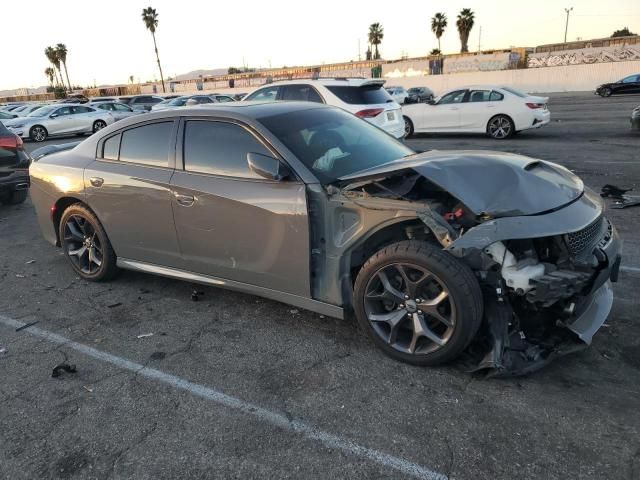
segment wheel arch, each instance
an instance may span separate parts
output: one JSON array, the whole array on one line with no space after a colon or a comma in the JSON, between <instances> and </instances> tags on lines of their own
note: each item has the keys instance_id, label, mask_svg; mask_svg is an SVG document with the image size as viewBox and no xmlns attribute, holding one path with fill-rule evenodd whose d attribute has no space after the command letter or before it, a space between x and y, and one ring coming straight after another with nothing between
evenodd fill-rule
<instances>
[{"instance_id":1,"label":"wheel arch","mask_svg":"<svg viewBox=\"0 0 640 480\"><path fill-rule=\"evenodd\" d=\"M96 212L83 200L76 196L64 196L57 200L52 208L52 216L51 216L56 237L56 246L61 247L61 242L59 232L60 222L64 213L70 206L78 204L87 209L93 214L102 226L102 223Z\"/></svg>"}]
</instances>

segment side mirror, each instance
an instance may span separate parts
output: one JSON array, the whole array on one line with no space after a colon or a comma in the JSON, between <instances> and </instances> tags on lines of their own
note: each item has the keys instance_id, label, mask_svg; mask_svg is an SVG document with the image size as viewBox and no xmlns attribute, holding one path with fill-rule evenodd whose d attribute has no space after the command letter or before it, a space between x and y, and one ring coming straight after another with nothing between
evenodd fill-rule
<instances>
[{"instance_id":1,"label":"side mirror","mask_svg":"<svg viewBox=\"0 0 640 480\"><path fill-rule=\"evenodd\" d=\"M50 116L48 117L53 119L58 117L58 114L54 113L50 115Z\"/></svg>"},{"instance_id":2,"label":"side mirror","mask_svg":"<svg viewBox=\"0 0 640 480\"><path fill-rule=\"evenodd\" d=\"M247 154L247 162L250 170L263 177L270 180L280 181L286 178L290 175L289 169L278 159L262 154L251 152Z\"/></svg>"}]
</instances>

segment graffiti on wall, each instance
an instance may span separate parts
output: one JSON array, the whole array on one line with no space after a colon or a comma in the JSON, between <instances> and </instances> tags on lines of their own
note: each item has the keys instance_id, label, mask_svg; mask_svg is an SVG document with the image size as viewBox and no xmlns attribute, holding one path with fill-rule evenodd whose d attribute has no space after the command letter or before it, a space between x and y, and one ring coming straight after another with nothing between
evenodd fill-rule
<instances>
[{"instance_id":1,"label":"graffiti on wall","mask_svg":"<svg viewBox=\"0 0 640 480\"><path fill-rule=\"evenodd\" d=\"M569 50L545 53L531 54L528 59L528 67L533 68L585 64L589 64L609 62L616 62L632 60L640 60L640 46L627 46L615 48L597 48L574 50Z\"/></svg>"},{"instance_id":2,"label":"graffiti on wall","mask_svg":"<svg viewBox=\"0 0 640 480\"><path fill-rule=\"evenodd\" d=\"M484 54L445 58L444 65L444 73L460 73L465 72L488 71L503 70L511 68L513 63L517 63L517 54L513 54L506 52L501 53Z\"/></svg>"}]
</instances>

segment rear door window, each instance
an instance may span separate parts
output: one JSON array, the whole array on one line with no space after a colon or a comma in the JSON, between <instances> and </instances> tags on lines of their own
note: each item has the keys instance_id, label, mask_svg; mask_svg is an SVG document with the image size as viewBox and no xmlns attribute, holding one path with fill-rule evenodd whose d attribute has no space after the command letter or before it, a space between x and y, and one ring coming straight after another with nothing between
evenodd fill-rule
<instances>
[{"instance_id":1,"label":"rear door window","mask_svg":"<svg viewBox=\"0 0 640 480\"><path fill-rule=\"evenodd\" d=\"M121 135L120 134L113 136L104 141L103 146L103 153L102 157L105 159L114 160L118 160L119 156L120 145Z\"/></svg>"},{"instance_id":2,"label":"rear door window","mask_svg":"<svg viewBox=\"0 0 640 480\"><path fill-rule=\"evenodd\" d=\"M315 89L311 85L301 84L296 84L292 85L287 85L283 87L282 100L297 101L309 101L319 103L323 103L322 99Z\"/></svg>"},{"instance_id":3,"label":"rear door window","mask_svg":"<svg viewBox=\"0 0 640 480\"><path fill-rule=\"evenodd\" d=\"M167 122L155 123L133 128L123 132L120 148L119 160L129 162L158 167L167 167L169 157L170 145L172 138L173 126L173 122Z\"/></svg>"},{"instance_id":4,"label":"rear door window","mask_svg":"<svg viewBox=\"0 0 640 480\"><path fill-rule=\"evenodd\" d=\"M185 170L190 172L203 173L242 178L264 179L249 169L246 155L251 152L266 155L271 155L264 145L246 129L236 124L222 122L193 120L186 122L183 151L184 165Z\"/></svg>"},{"instance_id":5,"label":"rear door window","mask_svg":"<svg viewBox=\"0 0 640 480\"><path fill-rule=\"evenodd\" d=\"M366 105L371 104L383 104L392 101L392 99L388 92L380 85L367 85L358 87L352 86L327 86L326 88L344 102L348 104Z\"/></svg>"},{"instance_id":6,"label":"rear door window","mask_svg":"<svg viewBox=\"0 0 640 480\"><path fill-rule=\"evenodd\" d=\"M482 102L486 102L490 101L491 92L487 90L471 90L467 101L470 103Z\"/></svg>"},{"instance_id":7,"label":"rear door window","mask_svg":"<svg viewBox=\"0 0 640 480\"><path fill-rule=\"evenodd\" d=\"M490 97L490 101L501 101L504 99L504 95L501 93L496 91L492 91Z\"/></svg>"}]
</instances>

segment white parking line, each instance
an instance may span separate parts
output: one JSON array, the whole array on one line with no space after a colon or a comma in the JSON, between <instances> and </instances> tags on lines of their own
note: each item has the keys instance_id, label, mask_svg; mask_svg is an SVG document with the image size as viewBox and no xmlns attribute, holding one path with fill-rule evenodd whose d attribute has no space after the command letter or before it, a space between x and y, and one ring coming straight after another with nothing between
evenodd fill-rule
<instances>
[{"instance_id":1,"label":"white parking line","mask_svg":"<svg viewBox=\"0 0 640 480\"><path fill-rule=\"evenodd\" d=\"M620 266L620 270L624 272L640 274L640 268L636 267L622 266Z\"/></svg>"},{"instance_id":2,"label":"white parking line","mask_svg":"<svg viewBox=\"0 0 640 480\"><path fill-rule=\"evenodd\" d=\"M324 431L298 420L291 420L283 414L266 409L200 384L193 383L187 380L93 348L76 342L57 334L32 326L22 331L78 352L98 360L135 373L139 376L158 381L218 404L252 416L259 420L277 427L297 433L309 439L318 441L328 447L353 455L365 458L381 465L424 480L447 480L447 476L407 460L366 447L339 436ZM0 324L15 329L26 324L0 314Z\"/></svg>"}]
</instances>

